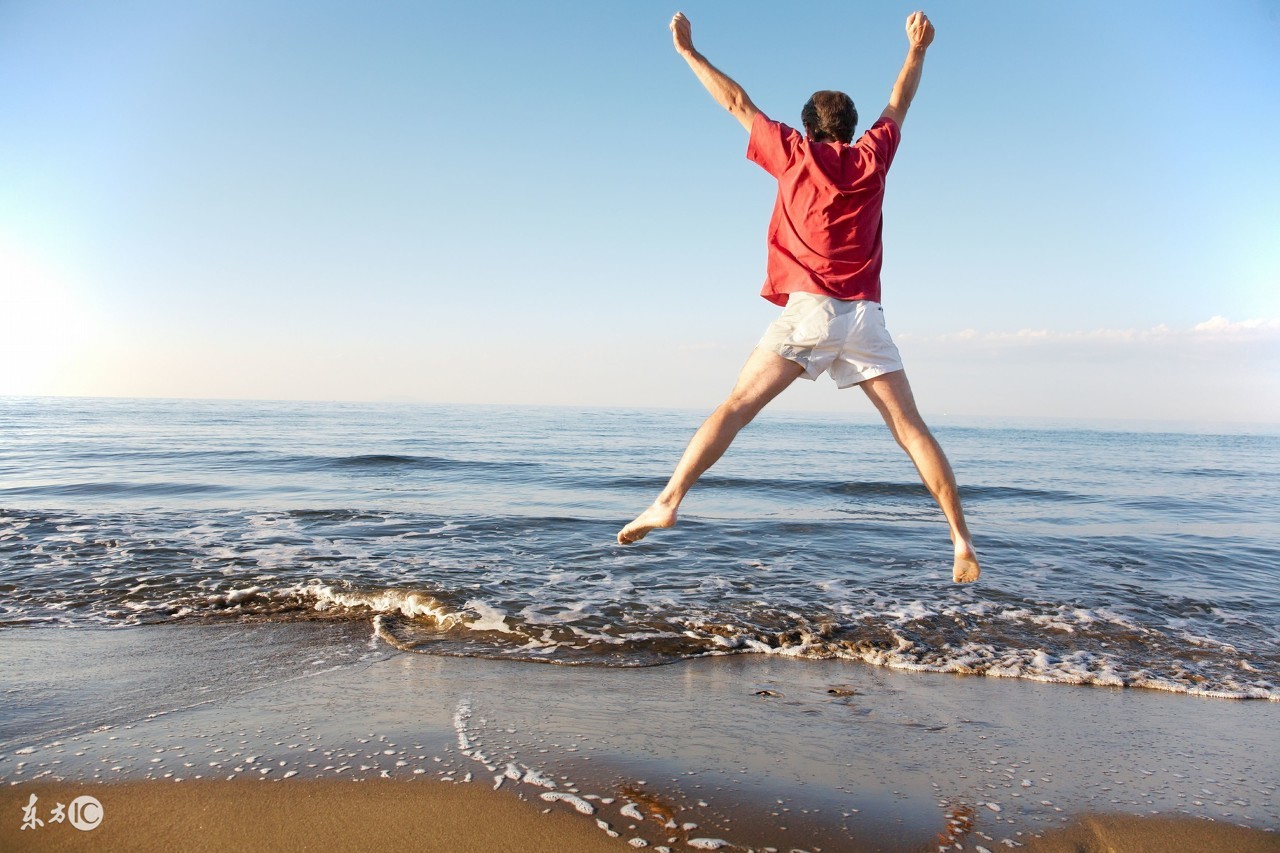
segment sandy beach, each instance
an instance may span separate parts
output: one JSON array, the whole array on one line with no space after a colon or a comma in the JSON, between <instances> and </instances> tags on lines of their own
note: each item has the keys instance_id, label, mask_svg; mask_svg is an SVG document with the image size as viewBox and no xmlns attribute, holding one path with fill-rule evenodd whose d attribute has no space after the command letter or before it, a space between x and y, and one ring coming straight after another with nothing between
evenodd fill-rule
<instances>
[{"instance_id":1,"label":"sandy beach","mask_svg":"<svg viewBox=\"0 0 1280 853\"><path fill-rule=\"evenodd\" d=\"M9 713L0 732L0 776L6 784L0 842L4 849L366 849L380 840L426 850L603 850L633 847L680 849L926 850L946 840L968 849L1143 850L1279 850L1275 732L1280 716L1276 703L1218 701L1139 690L1093 688L888 670L851 662L734 655L648 668L571 667L400 653L353 634L354 626L302 622L294 625L152 626L142 630L0 632ZM103 813L98 827L84 832L50 820L55 806L81 795L95 796ZM40 826L21 828L32 793ZM294 651L302 646L311 657L301 671Z\"/></svg>"},{"instance_id":2,"label":"sandy beach","mask_svg":"<svg viewBox=\"0 0 1280 853\"><path fill-rule=\"evenodd\" d=\"M154 782L118 783L91 789L105 808L101 826L81 832L66 822L25 829L11 821L0 827L0 848L7 850L137 850L141 851L306 850L358 851L382 848L437 850L501 850L549 853L618 849L593 825L562 813L543 814L536 805L470 785L422 784L368 780L359 783L320 781L267 785L251 781L217 782L202 780L177 785ZM84 786L61 784L12 787L5 791L5 809L12 804L16 815L35 793L39 803L68 803L88 790Z\"/></svg>"},{"instance_id":3,"label":"sandy beach","mask_svg":"<svg viewBox=\"0 0 1280 853\"><path fill-rule=\"evenodd\" d=\"M6 850L87 850L126 849L142 851L303 850L359 851L385 847L439 851L517 851L561 853L637 849L619 839L611 839L589 822L564 812L547 813L536 804L474 785L424 784L370 780L360 783L320 781L267 785L250 782L192 782L180 785L151 782L116 783L92 789L111 809L111 819L93 830L79 831L68 824L22 828L7 821L0 829L0 847ZM1205 851L1222 850L1251 853L1277 850L1275 834L1199 820L1091 815L1025 843L1025 850L1054 853ZM85 786L64 783L13 787L4 792L4 813L9 814L37 795L39 802L68 803L85 792ZM828 849L851 851L900 849L850 838ZM965 849L963 834L953 834L953 842ZM935 849L934 844L923 844L912 849Z\"/></svg>"}]
</instances>

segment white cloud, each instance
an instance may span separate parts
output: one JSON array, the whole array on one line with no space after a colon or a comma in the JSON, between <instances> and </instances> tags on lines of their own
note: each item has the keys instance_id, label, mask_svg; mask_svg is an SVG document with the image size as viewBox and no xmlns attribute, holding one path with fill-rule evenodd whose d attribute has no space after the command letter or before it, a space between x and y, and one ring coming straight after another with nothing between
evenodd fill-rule
<instances>
[{"instance_id":1,"label":"white cloud","mask_svg":"<svg viewBox=\"0 0 1280 853\"><path fill-rule=\"evenodd\" d=\"M1280 320L1258 319L1234 322L1224 317L1214 317L1188 327L1174 328L1164 324L1132 329L980 331L972 329L941 335L897 335L922 410L950 414L1105 418L1280 423Z\"/></svg>"},{"instance_id":2,"label":"white cloud","mask_svg":"<svg viewBox=\"0 0 1280 853\"><path fill-rule=\"evenodd\" d=\"M1280 319L1253 319L1235 323L1222 316L1215 316L1193 327L1192 332L1200 335L1227 336L1253 340L1280 337Z\"/></svg>"}]
</instances>

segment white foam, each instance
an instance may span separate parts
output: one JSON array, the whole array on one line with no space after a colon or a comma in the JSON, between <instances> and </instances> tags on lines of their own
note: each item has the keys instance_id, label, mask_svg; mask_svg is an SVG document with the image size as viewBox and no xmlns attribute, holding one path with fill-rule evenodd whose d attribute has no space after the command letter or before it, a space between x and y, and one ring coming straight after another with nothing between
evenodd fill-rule
<instances>
[{"instance_id":1,"label":"white foam","mask_svg":"<svg viewBox=\"0 0 1280 853\"><path fill-rule=\"evenodd\" d=\"M468 699L463 699L459 703L454 715L453 722L457 737L459 750L466 754L471 748L471 742L467 733L467 723L471 716L471 706Z\"/></svg>"},{"instance_id":2,"label":"white foam","mask_svg":"<svg viewBox=\"0 0 1280 853\"><path fill-rule=\"evenodd\" d=\"M226 593L225 598L226 603L230 605L239 603L261 593L263 588L259 586L253 586L247 588L236 590L231 590Z\"/></svg>"},{"instance_id":3,"label":"white foam","mask_svg":"<svg viewBox=\"0 0 1280 853\"><path fill-rule=\"evenodd\" d=\"M512 629L506 624L507 614L500 609L477 600L470 600L466 602L465 607L477 613L477 618L465 624L470 630L484 631L499 631L505 633L513 633Z\"/></svg>"},{"instance_id":4,"label":"white foam","mask_svg":"<svg viewBox=\"0 0 1280 853\"><path fill-rule=\"evenodd\" d=\"M294 587L285 591L315 598L314 609L323 611L338 607L370 610L376 613L399 613L407 617L431 619L444 629L461 623L462 618L458 613L451 611L430 595L415 591L388 589L370 593L348 591L322 584L307 584Z\"/></svg>"},{"instance_id":5,"label":"white foam","mask_svg":"<svg viewBox=\"0 0 1280 853\"><path fill-rule=\"evenodd\" d=\"M539 787L552 788L556 788L556 783L551 779L535 769L522 765L524 768L524 773L520 780L522 783L535 785Z\"/></svg>"},{"instance_id":6,"label":"white foam","mask_svg":"<svg viewBox=\"0 0 1280 853\"><path fill-rule=\"evenodd\" d=\"M556 791L549 791L541 794L540 798L547 802L563 801L568 803L579 812L585 815L591 815L595 813L595 807L582 798L569 793Z\"/></svg>"},{"instance_id":7,"label":"white foam","mask_svg":"<svg viewBox=\"0 0 1280 853\"><path fill-rule=\"evenodd\" d=\"M978 642L934 648L916 643L897 633L893 649L835 643L813 631L802 630L796 640L779 646L731 626L691 623L682 633L686 637L710 647L701 654L711 656L745 651L786 657L845 658L901 670L943 672L1017 678L1054 683L1105 686L1140 687L1207 697L1280 701L1280 687L1263 678L1250 678L1251 667L1236 663L1237 676L1216 671L1199 676L1193 671L1177 677L1160 676L1124 663L1119 655L1081 650L1057 657L1040 648L1002 648ZM1087 623L1105 621L1137 633L1154 634L1109 611L1062 608L1059 614L1033 617L1024 610L1017 618L1054 625L1069 633ZM899 606L898 611L916 619L922 608ZM1009 615L1011 611L998 611L998 615ZM1194 665L1184 665L1185 669L1194 670ZM974 605L975 610L990 607Z\"/></svg>"}]
</instances>

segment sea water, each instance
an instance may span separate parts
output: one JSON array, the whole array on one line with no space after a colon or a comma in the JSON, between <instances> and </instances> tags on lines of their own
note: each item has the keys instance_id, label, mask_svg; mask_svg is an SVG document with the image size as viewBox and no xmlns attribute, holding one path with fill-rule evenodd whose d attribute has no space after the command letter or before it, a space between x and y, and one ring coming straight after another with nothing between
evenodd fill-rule
<instances>
[{"instance_id":1,"label":"sea water","mask_svg":"<svg viewBox=\"0 0 1280 853\"><path fill-rule=\"evenodd\" d=\"M683 411L0 397L0 629L7 631L192 622L273 624L315 619L364 624L375 641L407 653L477 656L584 666L639 667L707 655L750 654L856 659L878 666L1031 679L1068 685L1121 685L1224 698L1280 700L1280 436L1264 429L1140 430L1033 423L934 423L934 431L953 461L984 572L978 584L959 586L950 581L950 545L942 515L883 426L860 415L764 413L685 500L678 525L625 548L614 543L615 531L653 500L704 413Z\"/></svg>"}]
</instances>

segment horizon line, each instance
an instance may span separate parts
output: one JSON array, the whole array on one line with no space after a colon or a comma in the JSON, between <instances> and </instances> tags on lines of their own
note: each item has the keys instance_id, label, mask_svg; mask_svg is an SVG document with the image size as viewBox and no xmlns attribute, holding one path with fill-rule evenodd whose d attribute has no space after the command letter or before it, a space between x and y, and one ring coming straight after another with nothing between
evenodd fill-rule
<instances>
[{"instance_id":1,"label":"horizon line","mask_svg":"<svg viewBox=\"0 0 1280 853\"><path fill-rule=\"evenodd\" d=\"M48 394L0 394L0 400L58 400L214 403L452 407L524 409L559 409L666 412L710 412L711 407L699 408L680 406L630 406L618 404L469 402L407 398L355 399L321 398L211 397ZM963 426L965 421L996 423L1034 422L1045 426L1056 423L1082 429L1099 429L1102 424L1109 424L1109 431L1132 432L1199 432L1203 434L1223 434L1203 431L1211 429L1230 430L1229 435L1247 431L1251 434L1280 434L1280 421L1211 420L1186 418L1145 418L1126 416L1077 417L1049 415L994 415L952 414L936 411L925 415L926 419L951 419L949 426ZM772 406L759 414L758 419L781 414L818 418L829 417L879 424L881 420L877 413L848 410L820 410L779 406Z\"/></svg>"}]
</instances>

